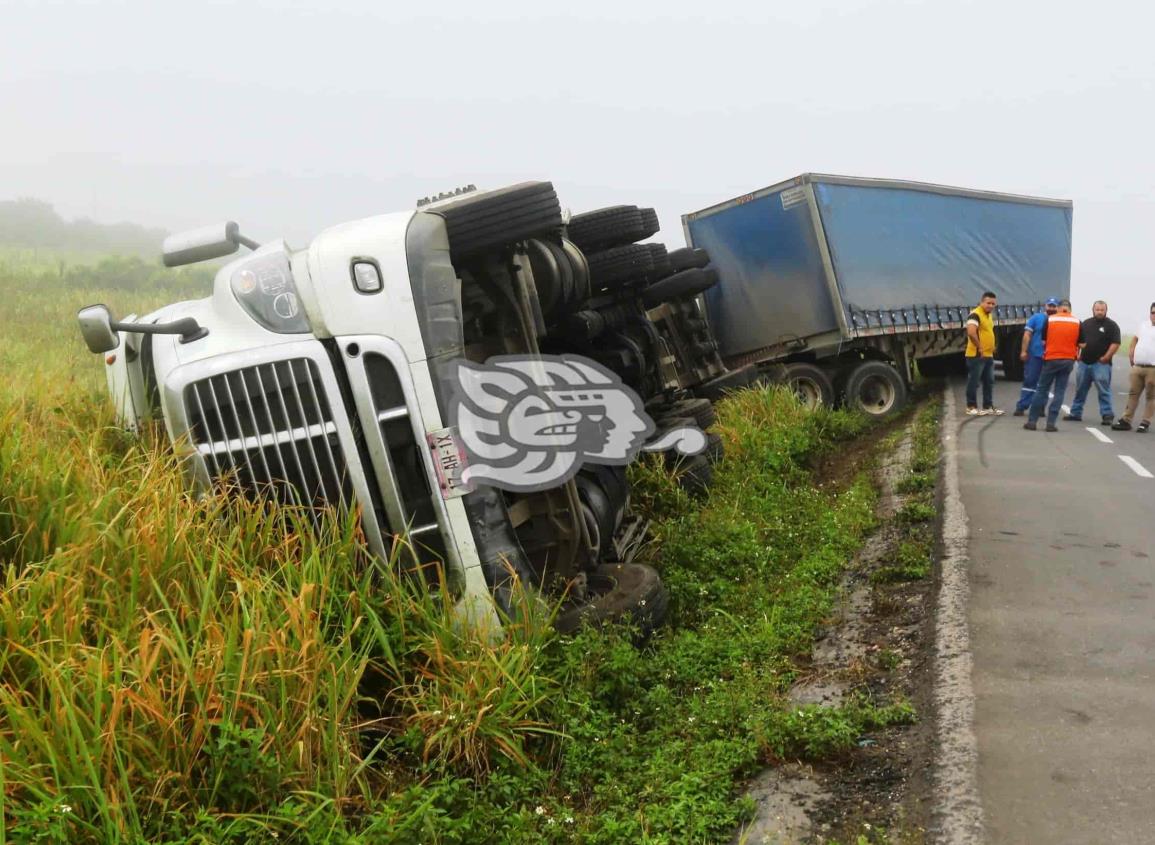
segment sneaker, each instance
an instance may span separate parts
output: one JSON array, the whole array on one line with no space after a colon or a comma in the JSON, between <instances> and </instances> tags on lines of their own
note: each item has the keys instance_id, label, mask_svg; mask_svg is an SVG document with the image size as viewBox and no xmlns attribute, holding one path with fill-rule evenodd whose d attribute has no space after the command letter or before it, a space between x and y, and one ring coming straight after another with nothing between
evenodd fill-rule
<instances>
[{"instance_id":1,"label":"sneaker","mask_svg":"<svg viewBox=\"0 0 1155 845\"><path fill-rule=\"evenodd\" d=\"M1112 430L1119 431L1126 431L1131 430L1132 427L1129 421L1125 418L1124 418L1117 421L1111 426Z\"/></svg>"},{"instance_id":2,"label":"sneaker","mask_svg":"<svg viewBox=\"0 0 1155 845\"><path fill-rule=\"evenodd\" d=\"M979 409L972 407L968 407L966 411L966 415L973 416L980 415Z\"/></svg>"},{"instance_id":3,"label":"sneaker","mask_svg":"<svg viewBox=\"0 0 1155 845\"><path fill-rule=\"evenodd\" d=\"M1067 414L1061 418L1065 421L1070 421L1081 422L1083 417L1070 414Z\"/></svg>"},{"instance_id":4,"label":"sneaker","mask_svg":"<svg viewBox=\"0 0 1155 845\"><path fill-rule=\"evenodd\" d=\"M1026 409L1014 409L1013 416L1017 417L1021 417L1026 415Z\"/></svg>"},{"instance_id":5,"label":"sneaker","mask_svg":"<svg viewBox=\"0 0 1155 845\"><path fill-rule=\"evenodd\" d=\"M1146 433L1149 429L1150 425L1148 421L1142 421L1136 429L1136 432L1141 433Z\"/></svg>"},{"instance_id":6,"label":"sneaker","mask_svg":"<svg viewBox=\"0 0 1155 845\"><path fill-rule=\"evenodd\" d=\"M1028 422L1023 424L1023 428L1030 431L1037 431L1037 424L1034 422Z\"/></svg>"},{"instance_id":7,"label":"sneaker","mask_svg":"<svg viewBox=\"0 0 1155 845\"><path fill-rule=\"evenodd\" d=\"M992 409L986 408L977 411L977 415L982 416L987 416L993 414Z\"/></svg>"},{"instance_id":8,"label":"sneaker","mask_svg":"<svg viewBox=\"0 0 1155 845\"><path fill-rule=\"evenodd\" d=\"M1005 411L1001 409L991 407L985 410L988 415L1000 416L1005 415Z\"/></svg>"},{"instance_id":9,"label":"sneaker","mask_svg":"<svg viewBox=\"0 0 1155 845\"><path fill-rule=\"evenodd\" d=\"M1047 424L1045 428L1045 432L1057 432L1058 430L1057 426L1053 424Z\"/></svg>"}]
</instances>

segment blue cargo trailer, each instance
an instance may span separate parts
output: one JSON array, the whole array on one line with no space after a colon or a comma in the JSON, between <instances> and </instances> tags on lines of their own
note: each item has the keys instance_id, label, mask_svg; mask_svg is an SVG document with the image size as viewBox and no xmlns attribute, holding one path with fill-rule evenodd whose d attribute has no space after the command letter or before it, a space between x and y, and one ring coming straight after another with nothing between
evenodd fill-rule
<instances>
[{"instance_id":1,"label":"blue cargo trailer","mask_svg":"<svg viewBox=\"0 0 1155 845\"><path fill-rule=\"evenodd\" d=\"M726 362L733 367L754 363L790 381L808 402L830 402L840 395L870 413L889 414L902 405L917 361L922 372L936 375L955 365L965 343L963 323L986 289L999 295L995 319L1004 372L1010 377L1022 377L1018 351L1023 325L1048 297L1070 295L1072 202L902 181L807 174L683 216L687 244L707 249L720 281L705 294L708 315Z\"/></svg>"}]
</instances>

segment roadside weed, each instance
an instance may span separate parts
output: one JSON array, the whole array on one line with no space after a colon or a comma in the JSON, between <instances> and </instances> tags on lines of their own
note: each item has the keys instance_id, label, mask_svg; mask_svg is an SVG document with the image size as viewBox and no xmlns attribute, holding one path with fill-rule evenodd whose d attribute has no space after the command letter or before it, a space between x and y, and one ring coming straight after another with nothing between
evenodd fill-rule
<instances>
[{"instance_id":1,"label":"roadside weed","mask_svg":"<svg viewBox=\"0 0 1155 845\"><path fill-rule=\"evenodd\" d=\"M11 376L0 384L0 627L0 838L21 842L300 843L723 842L751 811L736 786L760 766L792 755L816 758L843 752L863 733L912 716L902 705L857 701L820 712L792 706L784 696L836 598L841 574L874 523L875 492L867 471L853 471L835 485L815 476L817 461L868 430L866 419L842 411L805 412L788 392L774 387L740 392L720 404L717 426L727 453L704 500L690 500L656 458L631 467L636 505L652 524L642 558L658 568L671 593L671 624L644 642L622 627L557 636L539 604L527 596L497 640L457 626L446 587L430 591L423 580L366 554L354 514L312 515L228 496L192 498L162 436L128 437L114 427L99 360L85 350L72 326L78 306L103 300L122 315L207 293L207 276L171 273L144 262L111 261L87 267L0 256L0 361Z\"/></svg>"}]
</instances>

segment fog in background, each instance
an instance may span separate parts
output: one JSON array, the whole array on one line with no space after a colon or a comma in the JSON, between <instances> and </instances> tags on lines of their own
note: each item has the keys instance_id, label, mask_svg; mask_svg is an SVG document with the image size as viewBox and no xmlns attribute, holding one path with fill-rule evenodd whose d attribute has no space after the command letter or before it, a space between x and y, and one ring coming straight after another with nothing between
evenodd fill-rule
<instances>
[{"instance_id":1,"label":"fog in background","mask_svg":"<svg viewBox=\"0 0 1155 845\"><path fill-rule=\"evenodd\" d=\"M909 179L1075 200L1073 293L1078 314L1102 297L1128 332L1155 298L1155 169L1152 165L1155 12L1149 4L935 3L806 0L766 3L519 2L396 4L377 2L135 3L4 2L0 33L0 200L32 195L52 202L62 214L180 229L229 217L259 241L281 235L302 246L321 229L350 218L412 207L415 198L469 182L488 187L526 179L550 179L573 211L624 202L656 206L670 247L682 244L679 214L809 171Z\"/></svg>"}]
</instances>

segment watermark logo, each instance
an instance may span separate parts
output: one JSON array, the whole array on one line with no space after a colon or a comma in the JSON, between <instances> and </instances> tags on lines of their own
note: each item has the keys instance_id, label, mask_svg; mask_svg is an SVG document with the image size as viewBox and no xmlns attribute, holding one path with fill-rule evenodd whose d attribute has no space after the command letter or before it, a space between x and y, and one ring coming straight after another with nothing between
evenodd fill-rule
<instances>
[{"instance_id":1,"label":"watermark logo","mask_svg":"<svg viewBox=\"0 0 1155 845\"><path fill-rule=\"evenodd\" d=\"M641 451L674 449L685 455L697 454L707 446L704 433L690 426L663 433L659 441L651 441L656 429L637 394L608 369L579 355L493 357L483 365L459 360L453 366L449 417L464 454L460 481L467 489L479 483L519 492L553 488L573 477L585 462L625 466Z\"/></svg>"}]
</instances>

